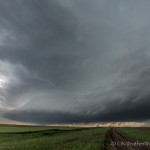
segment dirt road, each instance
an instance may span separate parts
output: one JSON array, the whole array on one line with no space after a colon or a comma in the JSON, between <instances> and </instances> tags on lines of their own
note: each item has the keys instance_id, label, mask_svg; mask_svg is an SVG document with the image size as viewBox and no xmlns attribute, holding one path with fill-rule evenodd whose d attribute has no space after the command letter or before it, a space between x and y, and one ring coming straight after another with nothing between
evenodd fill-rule
<instances>
[{"instance_id":1,"label":"dirt road","mask_svg":"<svg viewBox=\"0 0 150 150\"><path fill-rule=\"evenodd\" d=\"M107 142L106 145L106 149L109 150L150 150L150 146L147 145L148 143L141 142L137 140L134 138L130 137L127 135L120 132L114 128L110 128L112 129L108 131L106 135Z\"/></svg>"}]
</instances>

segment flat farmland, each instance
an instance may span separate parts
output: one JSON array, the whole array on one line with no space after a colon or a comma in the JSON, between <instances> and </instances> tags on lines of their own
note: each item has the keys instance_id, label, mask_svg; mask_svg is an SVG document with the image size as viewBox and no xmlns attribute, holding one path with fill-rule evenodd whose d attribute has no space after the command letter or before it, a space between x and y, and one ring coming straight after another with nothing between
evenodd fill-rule
<instances>
[{"instance_id":1,"label":"flat farmland","mask_svg":"<svg viewBox=\"0 0 150 150\"><path fill-rule=\"evenodd\" d=\"M118 130L126 134L131 137L135 138L140 141L149 142L150 142L150 128L149 127L145 127L137 128L139 127L135 128L119 128Z\"/></svg>"},{"instance_id":2,"label":"flat farmland","mask_svg":"<svg viewBox=\"0 0 150 150\"><path fill-rule=\"evenodd\" d=\"M81 128L61 127L57 127L37 126L19 126L1 125L0 128L0 150L84 150L82 149L89 150L93 150L104 149L104 145L105 135L108 129L109 128Z\"/></svg>"},{"instance_id":3,"label":"flat farmland","mask_svg":"<svg viewBox=\"0 0 150 150\"><path fill-rule=\"evenodd\" d=\"M141 142L149 142L150 140L150 128L122 128L124 127L116 128L101 127L91 128L68 127L60 127L38 126L27 126L7 125L0 125L0 150L149 150L150 148L150 147L146 145L140 146L142 145L130 145L138 141ZM129 142L131 143L129 146Z\"/></svg>"}]
</instances>

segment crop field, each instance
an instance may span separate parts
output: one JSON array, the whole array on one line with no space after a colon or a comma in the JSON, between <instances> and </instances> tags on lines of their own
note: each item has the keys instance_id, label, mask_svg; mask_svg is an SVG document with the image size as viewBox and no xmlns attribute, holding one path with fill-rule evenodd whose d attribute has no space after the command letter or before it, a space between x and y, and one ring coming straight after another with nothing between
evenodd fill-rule
<instances>
[{"instance_id":1,"label":"crop field","mask_svg":"<svg viewBox=\"0 0 150 150\"><path fill-rule=\"evenodd\" d=\"M105 138L105 149L108 150L150 150L150 128L132 128L134 127L127 128L121 127L123 128L110 128L107 132Z\"/></svg>"},{"instance_id":2,"label":"crop field","mask_svg":"<svg viewBox=\"0 0 150 150\"><path fill-rule=\"evenodd\" d=\"M150 141L150 128L106 128L104 127L94 128L60 127L37 126L25 126L5 125L0 125L0 150L112 150L118 150L125 149L130 150L130 149L134 150L150 149L150 147L145 146L141 147L129 146L122 145L124 146L111 145L111 142L122 142L122 141L126 142L128 141L133 142L138 139L140 141Z\"/></svg>"},{"instance_id":3,"label":"crop field","mask_svg":"<svg viewBox=\"0 0 150 150\"><path fill-rule=\"evenodd\" d=\"M140 141L149 142L150 142L150 128L120 128L119 130L124 133L125 133L131 137L135 138Z\"/></svg>"},{"instance_id":4,"label":"crop field","mask_svg":"<svg viewBox=\"0 0 150 150\"><path fill-rule=\"evenodd\" d=\"M0 150L84 150L93 150L104 149L104 145L105 135L108 129L106 128L80 128L60 127L56 127L36 126L19 126L1 125L0 128Z\"/></svg>"}]
</instances>

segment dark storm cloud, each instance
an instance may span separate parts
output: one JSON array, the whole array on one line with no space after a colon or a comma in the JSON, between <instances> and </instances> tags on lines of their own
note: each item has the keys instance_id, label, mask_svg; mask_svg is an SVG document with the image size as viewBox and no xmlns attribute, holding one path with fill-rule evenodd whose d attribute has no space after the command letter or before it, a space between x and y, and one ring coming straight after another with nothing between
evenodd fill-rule
<instances>
[{"instance_id":1,"label":"dark storm cloud","mask_svg":"<svg viewBox=\"0 0 150 150\"><path fill-rule=\"evenodd\" d=\"M11 34L15 37L7 45L1 46L1 56L0 54L2 60L7 60L16 63L22 64L29 69L39 74L44 78L49 78L55 82L61 83L60 79L59 79L57 74L63 73L69 74L68 69L71 62L77 61L78 56L67 53L68 49L74 48L77 44L75 35L76 29L76 18L59 4L58 2L54 1L43 1L42 3L39 1L8 1L6 2L2 2L1 9L3 15L1 21L3 23L2 26L6 31L6 33L8 29L8 34ZM65 52L65 45L67 46L66 42L70 42L69 47ZM62 54L66 52L68 56ZM67 67L63 68L64 65L68 65ZM62 72L61 67L62 65L63 72Z\"/></svg>"},{"instance_id":2,"label":"dark storm cloud","mask_svg":"<svg viewBox=\"0 0 150 150\"><path fill-rule=\"evenodd\" d=\"M141 2L140 0L127 1L119 0L110 1L108 0L82 0L41 0L8 0L4 1L0 1L0 109L4 111L3 115L8 118L17 120L42 123L91 122L95 121L140 120L145 120L149 119L148 114L149 114L148 107L149 101L150 79L149 75L150 71L150 52L149 48L150 32L149 28L150 22L149 16L150 10L149 11L150 2L145 0Z\"/></svg>"},{"instance_id":3,"label":"dark storm cloud","mask_svg":"<svg viewBox=\"0 0 150 150\"><path fill-rule=\"evenodd\" d=\"M106 111L95 113L97 114L76 114L68 112L57 112L37 111L33 110L27 111L11 111L7 113L4 114L4 117L8 118L12 120L22 121L26 121L32 123L44 124L57 123L80 123L97 122L102 121L100 122L115 121L144 121L149 119L150 110L149 109L150 102L149 101L150 95L146 95L148 96L144 97L137 102L135 103L131 102L132 97L127 100L127 101L123 103L119 103L119 100L115 100L115 103L113 102L108 103L108 107Z\"/></svg>"},{"instance_id":4,"label":"dark storm cloud","mask_svg":"<svg viewBox=\"0 0 150 150\"><path fill-rule=\"evenodd\" d=\"M44 124L55 123L83 123L103 121L103 122L112 121L142 121L149 120L150 109L149 111L150 100L149 102L150 96L149 92L150 88L149 85L150 79L149 75L150 71L149 67L145 66L146 69L143 69L143 72L137 73L136 71L139 69L135 69L135 73L132 77L130 81L128 79L128 82L124 81L121 84L121 80L117 85L115 84L114 86L111 90L97 93L93 93L85 97L85 98L90 100L88 101L86 101L80 102L81 107L80 108L80 112L75 112L77 113L71 112L58 112L54 111L54 112L45 111L29 110L25 110L11 111L4 114L4 117L6 117L13 120L26 121L32 123L40 123ZM135 65L134 68L136 68ZM91 101L92 98L93 101Z\"/></svg>"}]
</instances>

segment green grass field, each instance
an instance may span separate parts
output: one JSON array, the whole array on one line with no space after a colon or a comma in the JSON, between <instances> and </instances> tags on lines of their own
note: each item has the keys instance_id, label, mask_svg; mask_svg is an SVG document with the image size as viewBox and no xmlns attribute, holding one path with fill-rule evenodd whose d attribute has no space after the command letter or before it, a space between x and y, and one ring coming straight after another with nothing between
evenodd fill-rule
<instances>
[{"instance_id":1,"label":"green grass field","mask_svg":"<svg viewBox=\"0 0 150 150\"><path fill-rule=\"evenodd\" d=\"M131 137L133 137L141 141L148 142L150 142L150 128L140 128L136 127L138 128L118 128L119 131L120 129L120 131L125 133Z\"/></svg>"},{"instance_id":2,"label":"green grass field","mask_svg":"<svg viewBox=\"0 0 150 150\"><path fill-rule=\"evenodd\" d=\"M106 132L111 128L83 128L63 127L59 127L37 126L26 126L4 125L0 125L0 150L104 150L105 143L107 139L105 138ZM116 129L124 133L128 134L128 136L137 138L138 139L144 141L150 141L150 128L118 128Z\"/></svg>"},{"instance_id":3,"label":"green grass field","mask_svg":"<svg viewBox=\"0 0 150 150\"><path fill-rule=\"evenodd\" d=\"M105 134L107 132L108 128L80 128L60 127L55 127L35 126L19 126L1 125L0 128L0 150L99 150L104 148L104 144Z\"/></svg>"}]
</instances>

